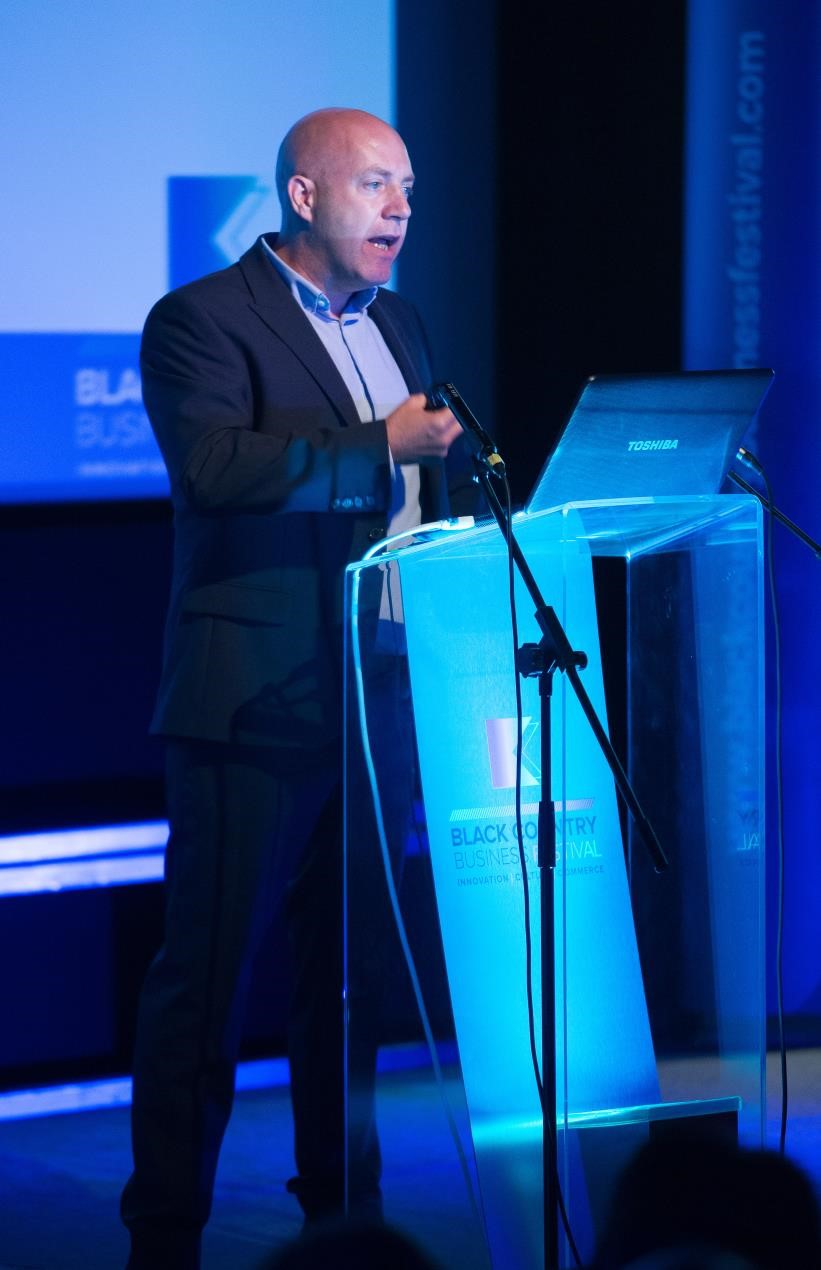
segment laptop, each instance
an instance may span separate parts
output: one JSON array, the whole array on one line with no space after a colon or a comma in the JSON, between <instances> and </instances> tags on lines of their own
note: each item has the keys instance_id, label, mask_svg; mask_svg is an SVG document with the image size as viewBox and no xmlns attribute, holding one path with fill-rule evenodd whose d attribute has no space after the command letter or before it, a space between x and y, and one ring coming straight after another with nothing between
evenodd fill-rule
<instances>
[{"instance_id":1,"label":"laptop","mask_svg":"<svg viewBox=\"0 0 821 1270\"><path fill-rule=\"evenodd\" d=\"M665 496L711 495L718 492L736 455L741 442L761 406L775 375L770 368L635 375L594 375L587 380L553 450L546 461L524 508L530 514L570 502Z\"/></svg>"}]
</instances>

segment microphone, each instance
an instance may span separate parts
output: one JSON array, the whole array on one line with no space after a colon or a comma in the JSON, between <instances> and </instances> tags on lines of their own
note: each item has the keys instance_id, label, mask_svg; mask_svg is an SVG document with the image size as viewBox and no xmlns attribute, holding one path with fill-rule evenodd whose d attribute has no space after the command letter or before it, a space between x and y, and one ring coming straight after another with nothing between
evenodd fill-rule
<instances>
[{"instance_id":1,"label":"microphone","mask_svg":"<svg viewBox=\"0 0 821 1270\"><path fill-rule=\"evenodd\" d=\"M762 466L756 456L742 446L739 446L737 453L737 458L755 471L760 475L764 475Z\"/></svg>"},{"instance_id":2,"label":"microphone","mask_svg":"<svg viewBox=\"0 0 821 1270\"><path fill-rule=\"evenodd\" d=\"M444 382L435 384L428 390L427 397L430 406L434 408L443 407L449 408L464 432L469 446L476 459L497 477L503 477L505 473L505 465L492 440L479 423L453 384Z\"/></svg>"}]
</instances>

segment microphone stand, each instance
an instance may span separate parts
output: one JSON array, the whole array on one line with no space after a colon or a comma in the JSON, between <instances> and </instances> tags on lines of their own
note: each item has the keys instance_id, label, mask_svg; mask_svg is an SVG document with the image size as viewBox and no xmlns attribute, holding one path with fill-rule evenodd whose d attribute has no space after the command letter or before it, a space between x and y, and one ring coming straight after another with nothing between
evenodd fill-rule
<instances>
[{"instance_id":1,"label":"microphone stand","mask_svg":"<svg viewBox=\"0 0 821 1270\"><path fill-rule=\"evenodd\" d=\"M520 575L534 603L541 638L538 644L523 644L516 652L516 670L519 675L539 678L542 776L538 815L537 860L540 876L540 964L542 995L541 1041L542 1045L542 1147L544 1182L544 1263L546 1270L559 1270L558 1231L560 1196L558 1175L555 989L555 823L551 793L551 708L553 675L558 669L567 677L609 766L621 796L631 812L657 872L664 870L668 863L655 832L643 812L628 779L577 673L588 663L586 653L573 650L554 608L546 604L514 534L510 519L494 488L494 475L486 460L474 456L475 475L508 546Z\"/></svg>"}]
</instances>

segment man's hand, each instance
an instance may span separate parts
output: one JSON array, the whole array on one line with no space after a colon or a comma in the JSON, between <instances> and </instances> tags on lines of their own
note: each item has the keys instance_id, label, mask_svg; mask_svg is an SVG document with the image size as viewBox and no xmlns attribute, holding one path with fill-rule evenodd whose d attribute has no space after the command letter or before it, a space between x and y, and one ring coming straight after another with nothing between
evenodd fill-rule
<instances>
[{"instance_id":1,"label":"man's hand","mask_svg":"<svg viewBox=\"0 0 821 1270\"><path fill-rule=\"evenodd\" d=\"M395 464L414 463L446 456L450 446L460 433L462 429L448 408L426 410L426 395L419 393L410 396L387 417L386 424L389 447Z\"/></svg>"}]
</instances>

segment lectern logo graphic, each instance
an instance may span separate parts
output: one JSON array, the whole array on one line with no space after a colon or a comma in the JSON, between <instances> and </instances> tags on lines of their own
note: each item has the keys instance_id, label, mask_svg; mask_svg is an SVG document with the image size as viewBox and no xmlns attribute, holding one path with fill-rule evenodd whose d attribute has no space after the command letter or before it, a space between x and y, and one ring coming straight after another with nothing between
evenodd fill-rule
<instances>
[{"instance_id":1,"label":"lectern logo graphic","mask_svg":"<svg viewBox=\"0 0 821 1270\"><path fill-rule=\"evenodd\" d=\"M491 784L494 789L515 788L516 779L517 719L513 717L490 719L485 721L490 766ZM540 785L541 775L538 751L539 722L530 716L524 716L522 722L522 787L531 787Z\"/></svg>"}]
</instances>

